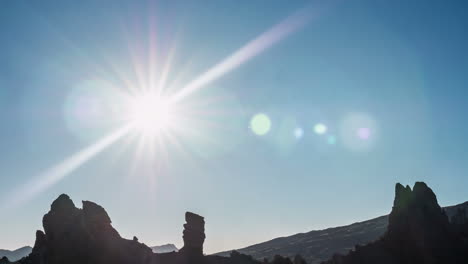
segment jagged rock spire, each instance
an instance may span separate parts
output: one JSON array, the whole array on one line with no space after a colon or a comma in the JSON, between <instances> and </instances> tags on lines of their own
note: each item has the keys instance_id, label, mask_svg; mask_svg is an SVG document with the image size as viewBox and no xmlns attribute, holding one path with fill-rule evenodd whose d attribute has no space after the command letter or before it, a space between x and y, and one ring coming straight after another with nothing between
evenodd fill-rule
<instances>
[{"instance_id":1,"label":"jagged rock spire","mask_svg":"<svg viewBox=\"0 0 468 264\"><path fill-rule=\"evenodd\" d=\"M190 252L190 254L196 254L203 255L203 245L205 238L204 228L205 222L203 217L196 214L190 212L186 212L185 216L186 224L184 224L183 238L184 242L184 246L181 250L181 252Z\"/></svg>"}]
</instances>

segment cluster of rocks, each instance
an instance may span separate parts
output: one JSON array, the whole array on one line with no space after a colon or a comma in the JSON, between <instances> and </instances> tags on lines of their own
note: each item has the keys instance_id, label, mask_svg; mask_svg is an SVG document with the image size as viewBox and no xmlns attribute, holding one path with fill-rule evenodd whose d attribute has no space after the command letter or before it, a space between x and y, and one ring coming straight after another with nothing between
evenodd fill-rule
<instances>
[{"instance_id":1,"label":"cluster of rocks","mask_svg":"<svg viewBox=\"0 0 468 264\"><path fill-rule=\"evenodd\" d=\"M29 264L61 264L66 263L70 264L87 263L113 263L117 264L132 263L150 263L153 256L152 250L145 245L140 243L136 240L131 240L123 239L116 230L112 227L110 218L104 208L92 202L87 201L83 201L83 209L76 208L72 200L66 195L62 195L52 203L51 209L43 218L43 222L44 232L37 230L36 237L36 241L31 254L26 258L21 260L20 263Z\"/></svg>"},{"instance_id":2,"label":"cluster of rocks","mask_svg":"<svg viewBox=\"0 0 468 264\"><path fill-rule=\"evenodd\" d=\"M381 239L364 246L358 246L346 256L335 255L327 264L365 264L369 263L394 264L419 264L468 263L468 238L465 230L460 230L461 225L450 223L446 214L438 204L435 194L425 183L417 182L412 189L408 186L396 185L394 205L390 215L388 229Z\"/></svg>"},{"instance_id":3,"label":"cluster of rocks","mask_svg":"<svg viewBox=\"0 0 468 264\"><path fill-rule=\"evenodd\" d=\"M184 247L178 252L162 253L158 254L153 252L151 248L142 243L135 237L131 240L124 239L111 225L111 220L104 208L90 201L83 201L82 209L77 208L68 195L62 194L52 203L50 211L43 218L43 225L44 231L37 231L35 244L31 254L15 263L24 264L81 264L85 263L90 264L223 264L259 264L260 262L247 258L233 258L203 255L203 244L205 240L205 225L204 218L188 211L185 216L186 222L183 233ZM12 263L7 258L1 258L0 264Z\"/></svg>"},{"instance_id":4,"label":"cluster of rocks","mask_svg":"<svg viewBox=\"0 0 468 264\"><path fill-rule=\"evenodd\" d=\"M92 202L84 201L82 209L76 208L72 200L66 195L61 195L52 203L50 211L43 218L44 231L37 231L35 244L31 254L16 263L23 264L144 264L264 264L268 263L281 264L305 264L304 259L297 255L293 260L276 255L270 262L267 260L259 261L250 256L233 251L229 257L217 256L205 256L202 251L205 238L205 222L203 217L190 212L186 213L183 235L184 245L180 252L153 253L151 248L142 243L135 237L131 240L123 239L111 224L111 220L104 208ZM392 264L421 264L468 263L468 216L466 210L459 210L451 215L452 223L449 222L448 217L438 204L435 194L426 184L419 182L412 188L396 184L394 205L389 218L388 229L380 239L364 246L358 246L347 255L336 255L324 264L365 264L369 263ZM1 258L0 264L10 264L7 258Z\"/></svg>"}]
</instances>

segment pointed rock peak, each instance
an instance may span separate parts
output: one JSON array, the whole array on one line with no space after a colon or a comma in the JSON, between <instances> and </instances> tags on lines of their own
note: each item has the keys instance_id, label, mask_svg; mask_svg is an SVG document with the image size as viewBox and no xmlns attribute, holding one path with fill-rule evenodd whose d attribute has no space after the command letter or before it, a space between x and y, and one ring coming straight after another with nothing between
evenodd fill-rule
<instances>
[{"instance_id":1,"label":"pointed rock peak","mask_svg":"<svg viewBox=\"0 0 468 264\"><path fill-rule=\"evenodd\" d=\"M104 208L97 204L93 202L87 201L83 201L83 212L85 219L90 220L88 221L98 222L104 224L110 224L111 220Z\"/></svg>"},{"instance_id":2,"label":"pointed rock peak","mask_svg":"<svg viewBox=\"0 0 468 264\"><path fill-rule=\"evenodd\" d=\"M419 228L426 229L432 225L436 226L438 225L443 226L448 224L448 219L439 205L436 197L432 190L423 182L416 182L412 190L408 186L404 187L400 184L396 185L395 193L396 193L393 209L389 217L389 221L388 232L404 233L409 231L415 229L416 225Z\"/></svg>"},{"instance_id":3,"label":"pointed rock peak","mask_svg":"<svg viewBox=\"0 0 468 264\"><path fill-rule=\"evenodd\" d=\"M409 206L425 205L430 207L435 208L439 207L437 201L436 195L434 193L431 188L428 187L426 183L422 182L416 182L412 190L408 185L405 187L399 183L396 184L395 189L395 195L394 206L396 209L401 208L405 208Z\"/></svg>"},{"instance_id":4,"label":"pointed rock peak","mask_svg":"<svg viewBox=\"0 0 468 264\"><path fill-rule=\"evenodd\" d=\"M413 194L414 198L413 199L415 204L423 205L429 210L433 210L440 211L441 209L439 205L438 204L436 196L432 189L427 186L424 182L416 182L413 188Z\"/></svg>"},{"instance_id":5,"label":"pointed rock peak","mask_svg":"<svg viewBox=\"0 0 468 264\"><path fill-rule=\"evenodd\" d=\"M42 248L46 246L46 236L43 231L37 230L36 233L36 238L34 246L32 251L35 252L39 251Z\"/></svg>"},{"instance_id":6,"label":"pointed rock peak","mask_svg":"<svg viewBox=\"0 0 468 264\"><path fill-rule=\"evenodd\" d=\"M77 209L76 208L73 202L68 195L64 194L62 194L52 203L51 207L51 211L69 211L75 209Z\"/></svg>"},{"instance_id":7,"label":"pointed rock peak","mask_svg":"<svg viewBox=\"0 0 468 264\"><path fill-rule=\"evenodd\" d=\"M432 189L428 187L426 183L422 182L416 182L413 188L413 191L416 196L424 196L428 195L429 196L434 196L435 198L435 195L432 190Z\"/></svg>"},{"instance_id":8,"label":"pointed rock peak","mask_svg":"<svg viewBox=\"0 0 468 264\"><path fill-rule=\"evenodd\" d=\"M40 230L37 230L36 233L36 243L43 241L45 241L46 238L44 232Z\"/></svg>"},{"instance_id":9,"label":"pointed rock peak","mask_svg":"<svg viewBox=\"0 0 468 264\"><path fill-rule=\"evenodd\" d=\"M412 192L411 188L407 185L405 188L402 184L398 183L397 183L395 187L395 194L394 207L396 208L407 207L409 203L410 199L411 201Z\"/></svg>"},{"instance_id":10,"label":"pointed rock peak","mask_svg":"<svg viewBox=\"0 0 468 264\"><path fill-rule=\"evenodd\" d=\"M427 185L426 183L422 182L415 182L413 189L415 191L425 191L429 189L430 191L430 189Z\"/></svg>"},{"instance_id":11,"label":"pointed rock peak","mask_svg":"<svg viewBox=\"0 0 468 264\"><path fill-rule=\"evenodd\" d=\"M395 189L398 190L396 191L406 188L400 183L396 183Z\"/></svg>"}]
</instances>

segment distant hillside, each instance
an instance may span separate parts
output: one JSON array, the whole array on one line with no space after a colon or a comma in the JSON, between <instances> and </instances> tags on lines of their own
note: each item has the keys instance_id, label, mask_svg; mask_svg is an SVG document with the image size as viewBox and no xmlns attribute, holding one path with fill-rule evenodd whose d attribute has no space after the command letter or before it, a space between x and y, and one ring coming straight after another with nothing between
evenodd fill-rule
<instances>
[{"instance_id":1,"label":"distant hillside","mask_svg":"<svg viewBox=\"0 0 468 264\"><path fill-rule=\"evenodd\" d=\"M387 215L345 226L330 228L323 230L312 231L307 233L301 233L291 236L278 238L265 242L257 244L237 250L238 252L252 256L257 259L261 259L265 258L272 259L275 255L279 254L283 256L294 257L297 253L304 257L309 264L316 264L329 259L336 253L345 254L357 245L363 245L376 240L382 236L387 229L388 223L388 215ZM454 215L458 208L468 208L468 202L443 208L450 219ZM231 251L218 253L215 255L228 256Z\"/></svg>"},{"instance_id":2,"label":"distant hillside","mask_svg":"<svg viewBox=\"0 0 468 264\"><path fill-rule=\"evenodd\" d=\"M28 246L14 250L14 251L0 249L0 260L2 257L6 257L11 261L15 261L27 256L32 252L32 248Z\"/></svg>"},{"instance_id":3,"label":"distant hillside","mask_svg":"<svg viewBox=\"0 0 468 264\"><path fill-rule=\"evenodd\" d=\"M168 244L164 245L151 247L152 251L155 253L163 253L178 252L178 248L173 244Z\"/></svg>"}]
</instances>

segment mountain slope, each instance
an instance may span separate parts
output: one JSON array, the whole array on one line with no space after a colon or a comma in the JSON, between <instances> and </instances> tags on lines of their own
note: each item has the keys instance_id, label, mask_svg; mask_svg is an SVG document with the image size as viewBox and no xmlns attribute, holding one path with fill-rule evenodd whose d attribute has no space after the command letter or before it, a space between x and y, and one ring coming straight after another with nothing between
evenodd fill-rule
<instances>
[{"instance_id":1,"label":"mountain slope","mask_svg":"<svg viewBox=\"0 0 468 264\"><path fill-rule=\"evenodd\" d=\"M11 261L15 261L27 256L32 252L32 248L28 246L26 246L21 248L20 248L13 251L8 250L4 250L0 249L0 260L2 257L6 257Z\"/></svg>"},{"instance_id":2,"label":"mountain slope","mask_svg":"<svg viewBox=\"0 0 468 264\"><path fill-rule=\"evenodd\" d=\"M252 256L257 259L261 259L265 258L272 259L274 255L279 254L284 256L293 257L298 254L304 257L309 264L316 264L329 259L336 253L341 254L345 254L357 245L364 245L378 239L384 234L387 229L388 223L388 215L345 226L337 227L297 234L291 236L278 238L237 250L238 252ZM468 202L444 208L449 219L456 213L459 208L466 208L468 212ZM215 255L227 256L232 251L218 253Z\"/></svg>"}]
</instances>

